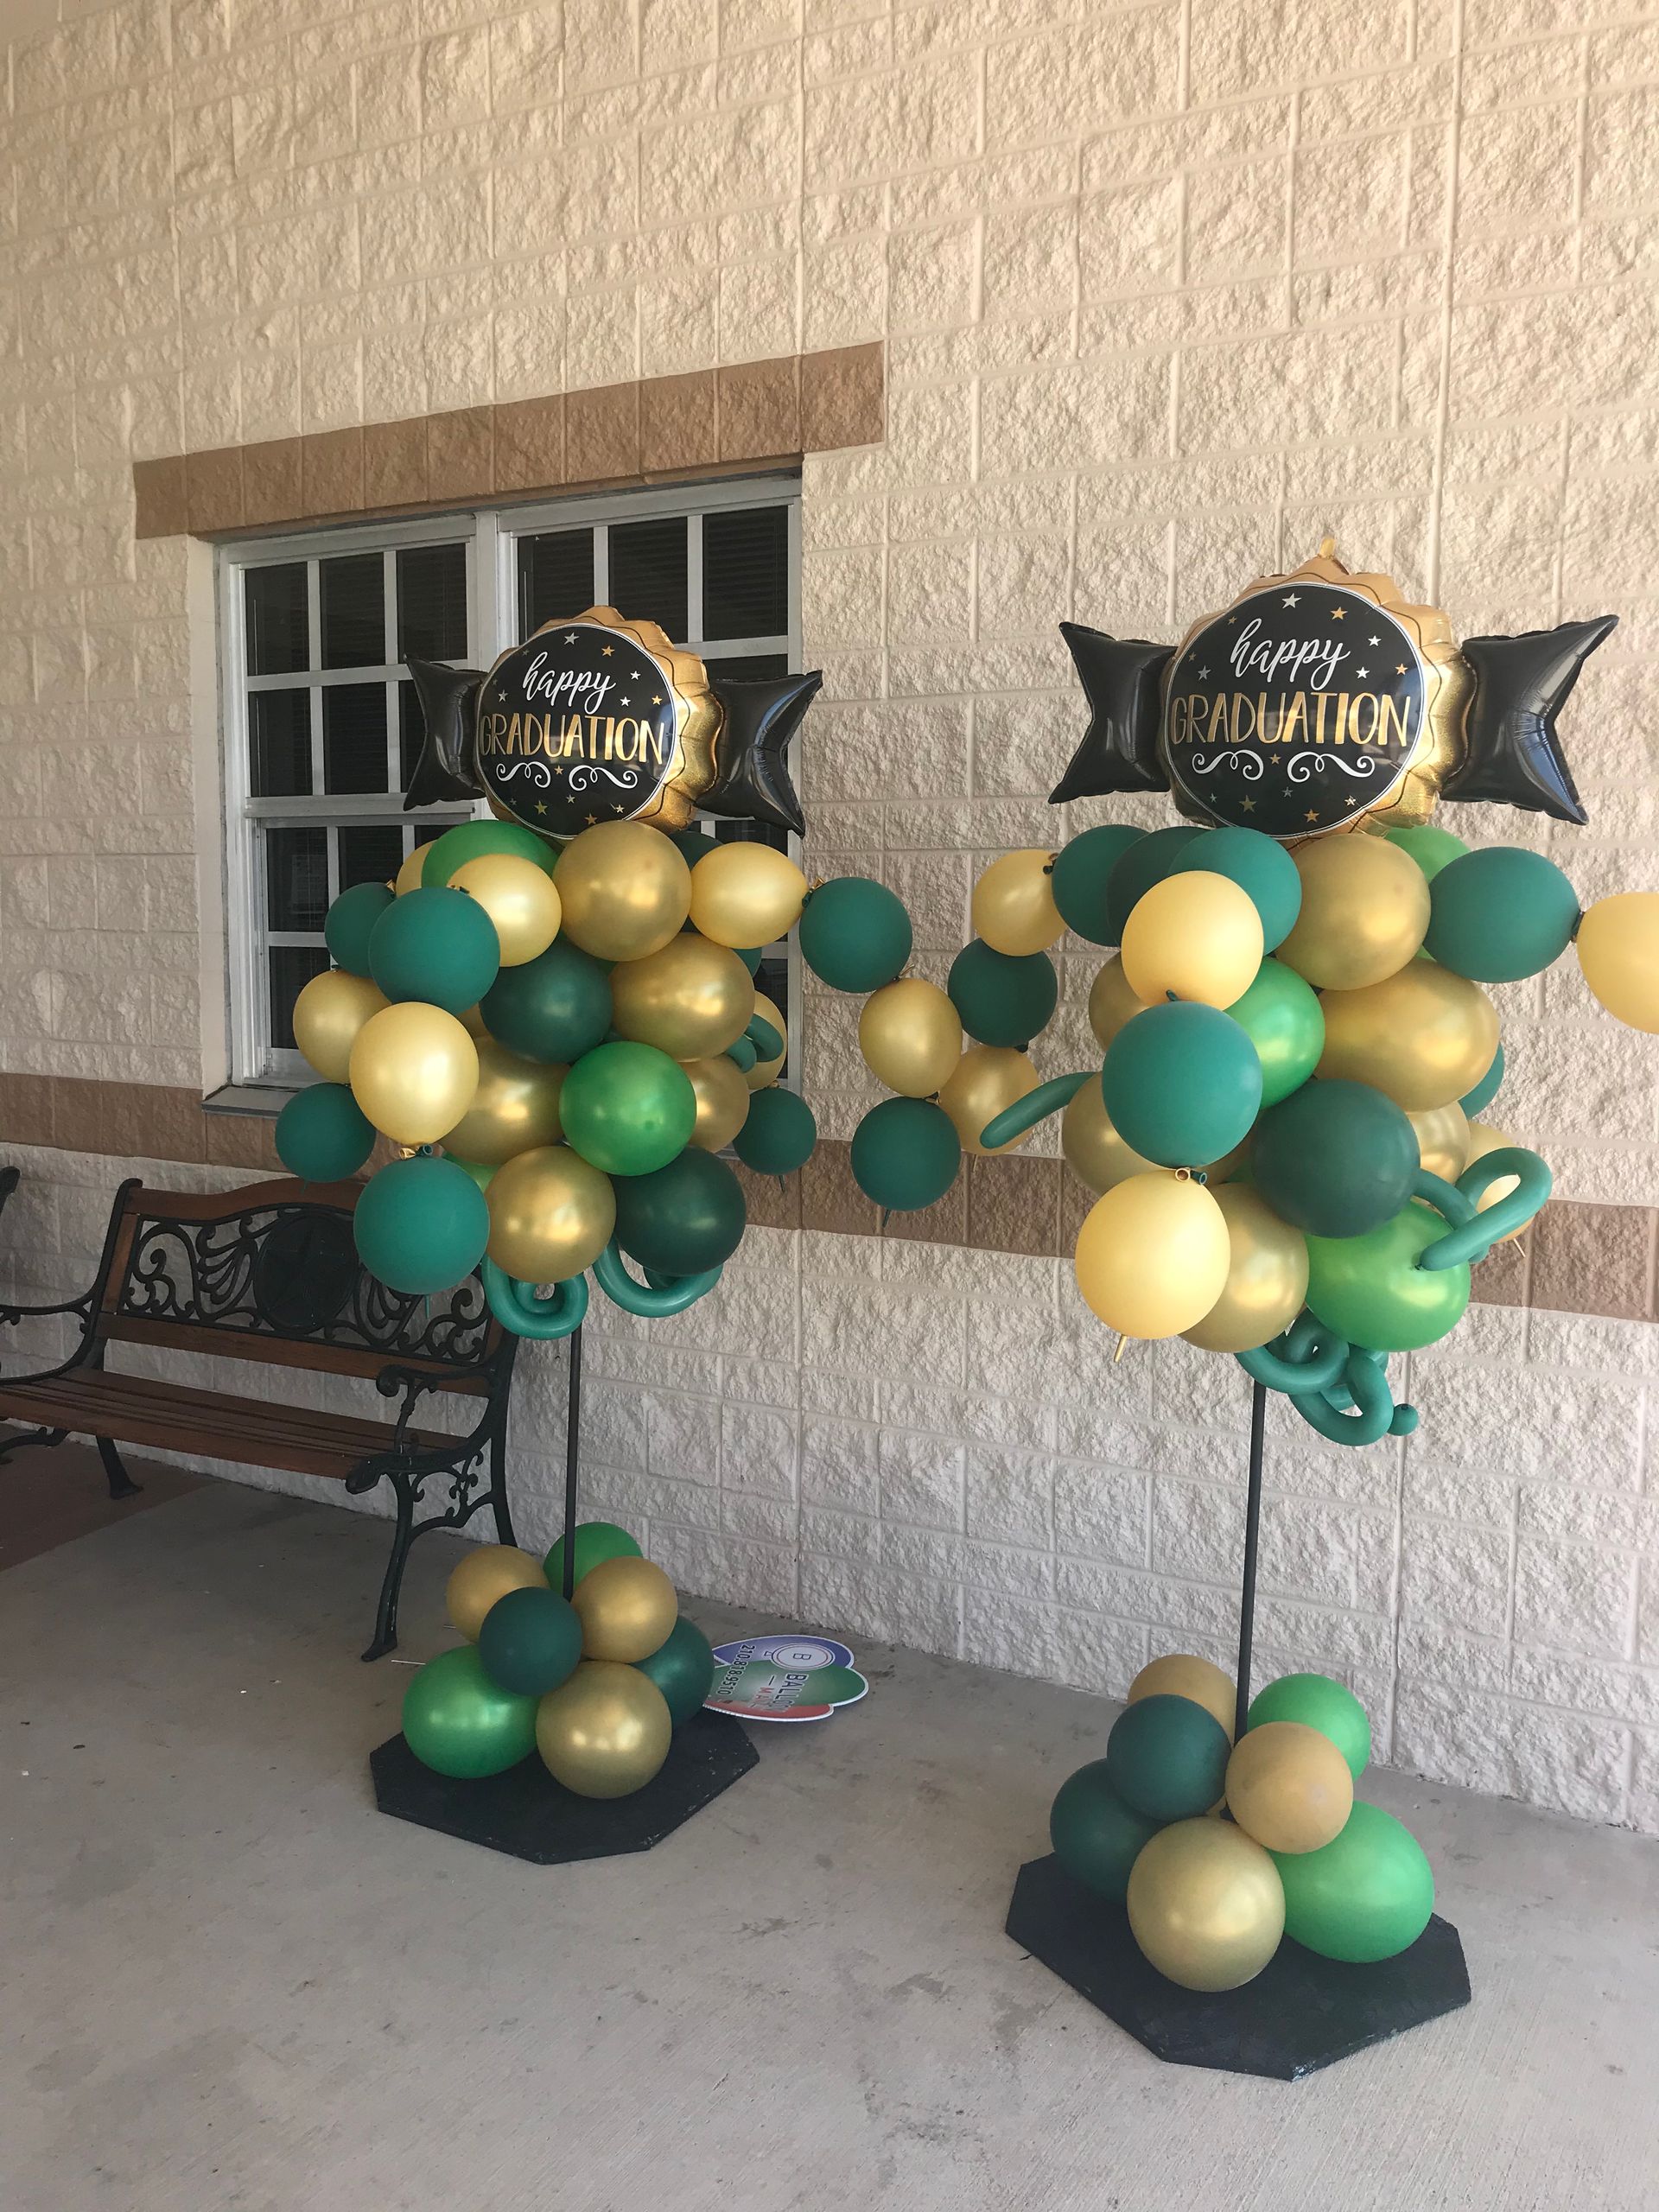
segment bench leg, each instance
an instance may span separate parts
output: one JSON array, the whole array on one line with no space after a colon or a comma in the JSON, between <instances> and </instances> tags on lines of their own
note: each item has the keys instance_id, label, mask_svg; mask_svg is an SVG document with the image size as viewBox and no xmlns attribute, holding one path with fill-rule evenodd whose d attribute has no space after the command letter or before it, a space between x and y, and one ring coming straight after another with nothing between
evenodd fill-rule
<instances>
[{"instance_id":1,"label":"bench leg","mask_svg":"<svg viewBox=\"0 0 1659 2212\"><path fill-rule=\"evenodd\" d=\"M396 1501L393 1539L378 1602L373 1641L360 1656L365 1662L376 1660L397 1648L397 1619L402 1579L413 1536L414 1491L408 1479L394 1473L391 1474Z\"/></svg>"},{"instance_id":2,"label":"bench leg","mask_svg":"<svg viewBox=\"0 0 1659 2212\"><path fill-rule=\"evenodd\" d=\"M109 1495L112 1500L121 1500L142 1494L142 1487L131 1479L113 1442L99 1436L95 1441L106 1476Z\"/></svg>"},{"instance_id":3,"label":"bench leg","mask_svg":"<svg viewBox=\"0 0 1659 2212\"><path fill-rule=\"evenodd\" d=\"M36 1428L7 1439L0 1444L0 1464L4 1464L16 1451L31 1446L52 1447L61 1444L70 1433L67 1430Z\"/></svg>"}]
</instances>

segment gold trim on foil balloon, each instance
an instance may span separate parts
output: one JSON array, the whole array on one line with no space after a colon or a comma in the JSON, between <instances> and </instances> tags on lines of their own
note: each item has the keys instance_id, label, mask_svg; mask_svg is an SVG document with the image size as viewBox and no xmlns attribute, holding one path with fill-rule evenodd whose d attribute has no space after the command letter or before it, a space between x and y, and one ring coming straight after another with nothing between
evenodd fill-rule
<instances>
[{"instance_id":1,"label":"gold trim on foil balloon","mask_svg":"<svg viewBox=\"0 0 1659 2212\"><path fill-rule=\"evenodd\" d=\"M1026 1143L1033 1132L1027 1129L998 1147L986 1147L980 1134L994 1118L1036 1089L1040 1079L1027 1055L1012 1048L973 1045L963 1052L956 1067L938 1091L938 1102L950 1117L964 1151L972 1154L1006 1154Z\"/></svg>"},{"instance_id":2,"label":"gold trim on foil balloon","mask_svg":"<svg viewBox=\"0 0 1659 2212\"><path fill-rule=\"evenodd\" d=\"M798 922L810 887L804 873L788 855L758 842L737 841L718 844L697 861L691 871L690 915L695 928L715 944L734 949L762 948L785 934Z\"/></svg>"},{"instance_id":3,"label":"gold trim on foil balloon","mask_svg":"<svg viewBox=\"0 0 1659 2212\"><path fill-rule=\"evenodd\" d=\"M752 1096L744 1073L725 1052L683 1064L696 1097L696 1118L689 1143L702 1149L717 1153L733 1141L747 1119Z\"/></svg>"},{"instance_id":4,"label":"gold trim on foil balloon","mask_svg":"<svg viewBox=\"0 0 1659 2212\"><path fill-rule=\"evenodd\" d=\"M313 977L303 986L295 1002L291 1020L297 1047L310 1066L328 1083L347 1082L351 1053L359 1034L370 1018L389 1006L385 995L371 980L332 969Z\"/></svg>"},{"instance_id":5,"label":"gold trim on foil balloon","mask_svg":"<svg viewBox=\"0 0 1659 2212\"><path fill-rule=\"evenodd\" d=\"M536 1730L537 1751L554 1779L575 1795L592 1799L617 1799L643 1788L661 1768L671 1743L672 1724L668 1704L656 1684L635 1666L587 1659L564 1684L543 1695L537 1707Z\"/></svg>"},{"instance_id":6,"label":"gold trim on foil balloon","mask_svg":"<svg viewBox=\"0 0 1659 2212\"><path fill-rule=\"evenodd\" d=\"M1134 1015L1147 1009L1147 1002L1135 996L1124 975L1120 954L1115 954L1102 965L1090 988L1088 1004L1088 1019L1094 1036L1103 1051Z\"/></svg>"},{"instance_id":7,"label":"gold trim on foil balloon","mask_svg":"<svg viewBox=\"0 0 1659 2212\"><path fill-rule=\"evenodd\" d=\"M1133 1175L1156 1171L1156 1164L1133 1150L1118 1134L1106 1109L1099 1078L1092 1075L1078 1089L1063 1112L1061 1128L1062 1150L1066 1161L1082 1182L1098 1195Z\"/></svg>"},{"instance_id":8,"label":"gold trim on foil balloon","mask_svg":"<svg viewBox=\"0 0 1659 2212\"><path fill-rule=\"evenodd\" d=\"M521 854L486 853L463 863L448 878L449 887L472 895L488 914L497 933L503 968L523 964L546 950L558 933L561 919L560 894L547 870Z\"/></svg>"},{"instance_id":9,"label":"gold trim on foil balloon","mask_svg":"<svg viewBox=\"0 0 1659 2212\"><path fill-rule=\"evenodd\" d=\"M752 1092L768 1087L776 1081L783 1068L788 1054L787 1024L781 1009L764 994L757 990L754 996L753 1016L764 1020L778 1035L785 1039L783 1050L774 1057L758 1060L745 1074L746 1087Z\"/></svg>"},{"instance_id":10,"label":"gold trim on foil balloon","mask_svg":"<svg viewBox=\"0 0 1659 2212\"><path fill-rule=\"evenodd\" d=\"M639 960L665 946L683 928L690 901L690 869L670 837L642 823L614 821L585 830L572 840L560 856L556 873L563 937L593 957L614 963Z\"/></svg>"},{"instance_id":11,"label":"gold trim on foil balloon","mask_svg":"<svg viewBox=\"0 0 1659 2212\"><path fill-rule=\"evenodd\" d=\"M1429 887L1421 869L1408 853L1381 837L1357 836L1300 845L1293 855L1302 882L1302 905L1297 921L1274 956L1319 990L1353 990L1382 982L1405 966L1421 948L1430 916Z\"/></svg>"},{"instance_id":12,"label":"gold trim on foil balloon","mask_svg":"<svg viewBox=\"0 0 1659 2212\"><path fill-rule=\"evenodd\" d=\"M591 1266L609 1243L616 1224L614 1192L609 1178L567 1146L549 1145L519 1154L495 1171L485 1190L491 1223L487 1255L512 1277L531 1284L565 1281Z\"/></svg>"},{"instance_id":13,"label":"gold trim on foil balloon","mask_svg":"<svg viewBox=\"0 0 1659 2212\"><path fill-rule=\"evenodd\" d=\"M548 1586L542 1562L518 1547L486 1543L471 1548L451 1572L445 1588L445 1609L451 1624L468 1642L476 1643L485 1617L498 1599L517 1589Z\"/></svg>"},{"instance_id":14,"label":"gold trim on foil balloon","mask_svg":"<svg viewBox=\"0 0 1659 2212\"><path fill-rule=\"evenodd\" d=\"M526 1061L486 1034L476 1039L479 1071L477 1086L466 1113L445 1137L445 1147L461 1160L498 1166L527 1149L556 1144L563 1135L558 1102L567 1070L561 1065Z\"/></svg>"},{"instance_id":15,"label":"gold trim on foil balloon","mask_svg":"<svg viewBox=\"0 0 1659 2212\"><path fill-rule=\"evenodd\" d=\"M1180 1334L1203 1319L1226 1287L1231 1252L1227 1225L1216 1196L1184 1170L1159 1170L1129 1178L1104 1192L1090 1211L1079 1230L1075 1255L1076 1274L1083 1297L1103 1322L1126 1336L1155 1340Z\"/></svg>"},{"instance_id":16,"label":"gold trim on foil balloon","mask_svg":"<svg viewBox=\"0 0 1659 2212\"><path fill-rule=\"evenodd\" d=\"M1236 1988L1259 1974L1274 1955L1283 1936L1286 1902L1279 1872L1267 1850L1231 1823L1200 1816L1178 1821L1153 1835L1137 1856L1128 1882L1127 1905L1131 1929L1142 1952L1157 1970L1182 1987L1201 1992Z\"/></svg>"},{"instance_id":17,"label":"gold trim on foil balloon","mask_svg":"<svg viewBox=\"0 0 1659 2212\"><path fill-rule=\"evenodd\" d=\"M1257 1191L1248 1184L1228 1184L1211 1192L1224 1217L1229 1237L1230 1258L1226 1283L1218 1299L1199 1322L1184 1332L1186 1340L1206 1351L1232 1354L1265 1345L1284 1331L1302 1310L1308 1282L1309 1255L1303 1234L1275 1215Z\"/></svg>"},{"instance_id":18,"label":"gold trim on foil balloon","mask_svg":"<svg viewBox=\"0 0 1659 2212\"><path fill-rule=\"evenodd\" d=\"M461 1020L440 1007L416 1001L386 1006L365 1023L351 1048L348 1078L356 1103L373 1126L396 1143L412 1147L433 1143L448 1135L465 1114L478 1085L479 1049Z\"/></svg>"},{"instance_id":19,"label":"gold trim on foil balloon","mask_svg":"<svg viewBox=\"0 0 1659 2212\"><path fill-rule=\"evenodd\" d=\"M944 989L925 979L912 977L897 980L872 992L861 1014L858 1032L861 1052L872 1073L889 1090L907 1096L929 1097L938 1092L963 1056L963 1028L956 1007Z\"/></svg>"},{"instance_id":20,"label":"gold trim on foil balloon","mask_svg":"<svg viewBox=\"0 0 1659 2212\"><path fill-rule=\"evenodd\" d=\"M753 979L737 951L687 931L643 959L620 963L612 970L613 1026L622 1038L654 1046L678 1061L701 1060L725 1052L744 1032L755 1009Z\"/></svg>"},{"instance_id":21,"label":"gold trim on foil balloon","mask_svg":"<svg viewBox=\"0 0 1659 2212\"><path fill-rule=\"evenodd\" d=\"M1385 979L1357 989L1327 989L1320 999L1326 1036L1316 1074L1366 1083L1384 1092L1409 1114L1446 1106L1470 1090L1491 1066L1500 1039L1497 1008L1480 987L1431 960L1413 961Z\"/></svg>"},{"instance_id":22,"label":"gold trim on foil balloon","mask_svg":"<svg viewBox=\"0 0 1659 2212\"><path fill-rule=\"evenodd\" d=\"M1052 887L1054 855L1051 850L1025 849L1006 854L986 868L976 880L971 897L971 924L975 935L995 950L1011 956L1027 956L1049 949L1065 933L1065 924L1056 906Z\"/></svg>"},{"instance_id":23,"label":"gold trim on foil balloon","mask_svg":"<svg viewBox=\"0 0 1659 2212\"><path fill-rule=\"evenodd\" d=\"M678 1613L677 1598L672 1581L660 1567L639 1555L606 1559L590 1569L575 1585L572 1599L582 1624L584 1656L632 1664L657 1652L672 1632Z\"/></svg>"}]
</instances>

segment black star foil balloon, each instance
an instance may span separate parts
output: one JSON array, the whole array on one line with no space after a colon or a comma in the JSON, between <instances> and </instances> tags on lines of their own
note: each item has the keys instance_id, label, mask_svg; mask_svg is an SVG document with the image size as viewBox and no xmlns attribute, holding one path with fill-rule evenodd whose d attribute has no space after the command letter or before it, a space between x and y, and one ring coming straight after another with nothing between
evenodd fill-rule
<instances>
[{"instance_id":1,"label":"black star foil balloon","mask_svg":"<svg viewBox=\"0 0 1659 2212\"><path fill-rule=\"evenodd\" d=\"M482 797L485 789L474 771L472 743L476 702L482 677L479 671L462 670L411 658L407 664L425 721L425 734L421 752L404 801L404 810L439 802Z\"/></svg>"},{"instance_id":2,"label":"black star foil balloon","mask_svg":"<svg viewBox=\"0 0 1659 2212\"><path fill-rule=\"evenodd\" d=\"M1064 621L1058 626L1074 659L1090 709L1090 721L1082 741L1050 798L1050 804L1120 792L1167 790L1169 780L1157 754L1161 680L1174 648L1142 640L1120 639L1084 626Z\"/></svg>"},{"instance_id":3,"label":"black star foil balloon","mask_svg":"<svg viewBox=\"0 0 1659 2212\"><path fill-rule=\"evenodd\" d=\"M805 827L800 803L793 787L785 755L807 707L822 685L822 673L813 671L759 681L713 678L709 687L723 709L724 721L715 747L715 781L695 800L699 810L721 817L753 820L802 835Z\"/></svg>"},{"instance_id":4,"label":"black star foil balloon","mask_svg":"<svg viewBox=\"0 0 1659 2212\"><path fill-rule=\"evenodd\" d=\"M1475 674L1475 693L1467 714L1465 759L1443 788L1446 801L1506 804L1581 826L1587 819L1556 732L1555 717L1569 696L1586 658L1616 627L1618 617L1610 615L1522 634L1465 639L1460 651Z\"/></svg>"}]
</instances>

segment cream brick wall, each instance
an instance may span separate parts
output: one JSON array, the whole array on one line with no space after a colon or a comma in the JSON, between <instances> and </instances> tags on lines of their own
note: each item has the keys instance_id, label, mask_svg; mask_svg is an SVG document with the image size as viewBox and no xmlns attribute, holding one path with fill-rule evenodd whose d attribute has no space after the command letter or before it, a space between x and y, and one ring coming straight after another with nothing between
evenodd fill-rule
<instances>
[{"instance_id":1,"label":"cream brick wall","mask_svg":"<svg viewBox=\"0 0 1659 2212\"><path fill-rule=\"evenodd\" d=\"M191 1085L202 1069L186 546L131 537L132 460L879 338L887 344L888 442L805 464L804 603L808 654L828 675L805 750L815 866L876 868L912 906L923 969L940 974L962 937L973 868L999 847L1057 838L1045 798L1079 723L1058 617L1168 637L1261 569L1303 558L1325 531L1475 632L1617 609L1622 628L1586 673L1570 727L1590 830L1463 812L1459 829L1545 844L1588 896L1659 879L1649 724L1656 719L1659 22L1598 0L1154 0L1149 6L798 0L398 0L351 7L315 0L12 0L0 183L0 1066ZM1240 1492L1240 1387L1180 1348L1142 1348L1114 1371L1060 1262L756 1233L718 1296L675 1323L595 1327L592 1498L649 1524L653 1548L692 1587L1113 1691L1151 1648L1228 1642ZM1415 1370L1421 1436L1357 1454L1275 1427L1265 1545L1264 1660L1331 1665L1365 1693L1398 1761L1581 1814L1659 1827L1659 1535L1645 1412L1659 1330L1485 1309ZM1568 976L1503 993L1513 1066L1504 1112L1580 1198L1659 1202L1659 1052L1594 1015ZM79 1283L122 1162L16 1149L29 1179L0 1242L24 1287ZM530 1353L518 1432L525 1519L546 1532L561 1421L557 1361ZM833 1135L862 1110L846 1001L810 1001L806 1087ZM1053 1071L1084 1052L1079 956L1044 1063Z\"/></svg>"}]
</instances>

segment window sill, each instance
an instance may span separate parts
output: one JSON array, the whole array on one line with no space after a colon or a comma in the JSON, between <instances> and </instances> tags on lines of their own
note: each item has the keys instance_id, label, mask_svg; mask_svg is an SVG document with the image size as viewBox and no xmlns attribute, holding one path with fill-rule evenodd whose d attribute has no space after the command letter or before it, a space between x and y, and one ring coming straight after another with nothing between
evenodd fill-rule
<instances>
[{"instance_id":1,"label":"window sill","mask_svg":"<svg viewBox=\"0 0 1659 2212\"><path fill-rule=\"evenodd\" d=\"M204 1113L273 1120L302 1085L269 1082L223 1085L201 1101Z\"/></svg>"}]
</instances>

